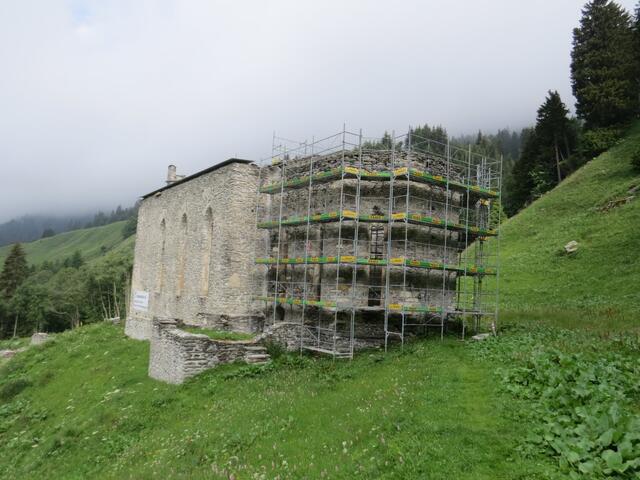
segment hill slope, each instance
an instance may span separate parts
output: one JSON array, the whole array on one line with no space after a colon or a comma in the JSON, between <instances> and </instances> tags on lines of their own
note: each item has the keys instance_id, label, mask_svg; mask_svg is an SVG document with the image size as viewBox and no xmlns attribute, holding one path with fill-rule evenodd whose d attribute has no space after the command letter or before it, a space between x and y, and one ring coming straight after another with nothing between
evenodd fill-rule
<instances>
[{"instance_id":1,"label":"hill slope","mask_svg":"<svg viewBox=\"0 0 640 480\"><path fill-rule=\"evenodd\" d=\"M501 273L500 286L502 307L511 310L536 309L588 309L600 311L631 312L640 310L640 188L634 193L628 192L640 184L640 174L633 171L630 162L631 152L640 147L640 124L637 124L620 144L587 164L572 175L561 184L505 223L501 231ZM580 244L578 252L570 256L563 253L563 246L573 240ZM631 202L607 209L608 203L631 196L636 195Z\"/></svg>"},{"instance_id":2,"label":"hill slope","mask_svg":"<svg viewBox=\"0 0 640 480\"><path fill-rule=\"evenodd\" d=\"M92 260L104 254L103 250L126 249L133 249L135 237L133 236L126 239L122 239L122 230L126 221L122 221L103 226L77 230L63 233L50 237L23 244L26 252L28 263L37 265L47 261L62 260L72 255L75 251L79 251L85 260ZM2 265L12 246L0 247L0 265Z\"/></svg>"},{"instance_id":3,"label":"hill slope","mask_svg":"<svg viewBox=\"0 0 640 480\"><path fill-rule=\"evenodd\" d=\"M490 368L474 359L474 351L455 340L419 342L400 351L363 353L351 362L336 362L327 357L314 360L296 355L278 357L270 366L225 365L200 375L181 386L168 385L147 378L148 343L125 338L120 327L102 323L63 333L52 342L20 354L0 370L0 470L3 478L186 478L246 479L289 478L383 478L478 479L549 478L541 473L554 468L542 458L521 459L514 449L524 439L526 421L511 422L506 414L514 404L498 391Z\"/></svg>"}]
</instances>

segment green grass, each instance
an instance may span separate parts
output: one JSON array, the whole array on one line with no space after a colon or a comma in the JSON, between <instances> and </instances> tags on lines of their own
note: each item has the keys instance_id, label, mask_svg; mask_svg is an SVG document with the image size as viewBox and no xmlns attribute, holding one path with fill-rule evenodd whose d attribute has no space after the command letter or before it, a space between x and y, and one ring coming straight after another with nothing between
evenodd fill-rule
<instances>
[{"instance_id":1,"label":"green grass","mask_svg":"<svg viewBox=\"0 0 640 480\"><path fill-rule=\"evenodd\" d=\"M256 335L251 334L236 332L214 330L212 329L196 327L190 327L186 326L180 328L183 330L191 333L198 334L203 334L214 340L224 340L233 341L252 340Z\"/></svg>"},{"instance_id":2,"label":"green grass","mask_svg":"<svg viewBox=\"0 0 640 480\"><path fill-rule=\"evenodd\" d=\"M522 443L528 424L513 420L514 401L497 390L491 361L474 359L474 351L457 340L426 340L385 355L380 352L362 353L352 362L335 362L327 358L311 359L295 355L278 357L270 366L230 365L211 370L180 386L165 385L147 377L148 343L126 339L120 328L101 323L59 335L54 341L21 354L0 370L0 392L8 392L0 403L0 468L4 478L230 478L324 478L506 479L554 478L555 464L539 456L523 459L515 448Z\"/></svg>"},{"instance_id":3,"label":"green grass","mask_svg":"<svg viewBox=\"0 0 640 480\"><path fill-rule=\"evenodd\" d=\"M30 339L28 338L18 338L12 339L0 340L0 350L16 350L23 347L29 345ZM10 360L7 358L0 358L0 366L1 366Z\"/></svg>"},{"instance_id":4,"label":"green grass","mask_svg":"<svg viewBox=\"0 0 640 480\"><path fill-rule=\"evenodd\" d=\"M631 202L603 212L598 209L612 200L627 197L629 188L640 184L640 175L631 168L631 154L640 144L640 124L637 124L620 144L587 164L572 175L561 184L505 223L501 228L500 281L501 305L513 316L519 313L525 317L534 317L548 314L569 311L572 317L592 317L594 324L616 316L619 323L634 327L639 324L640 298L640 236L637 229L640 224L640 194ZM570 256L562 254L563 246L573 240L580 242L578 253Z\"/></svg>"},{"instance_id":5,"label":"green grass","mask_svg":"<svg viewBox=\"0 0 640 480\"><path fill-rule=\"evenodd\" d=\"M30 338L17 338L13 339L8 339L0 340L0 350L4 350L6 349L11 350L15 350L22 347L29 345L30 341Z\"/></svg>"},{"instance_id":6,"label":"green grass","mask_svg":"<svg viewBox=\"0 0 640 480\"><path fill-rule=\"evenodd\" d=\"M135 237L133 236L123 240L122 231L125 221L104 226L78 230L63 233L47 238L24 244L28 262L37 265L47 261L61 261L70 256L76 251L80 251L85 260L91 260L103 256L103 247L107 250L133 249ZM2 265L11 248L11 245L0 247L0 265Z\"/></svg>"}]
</instances>

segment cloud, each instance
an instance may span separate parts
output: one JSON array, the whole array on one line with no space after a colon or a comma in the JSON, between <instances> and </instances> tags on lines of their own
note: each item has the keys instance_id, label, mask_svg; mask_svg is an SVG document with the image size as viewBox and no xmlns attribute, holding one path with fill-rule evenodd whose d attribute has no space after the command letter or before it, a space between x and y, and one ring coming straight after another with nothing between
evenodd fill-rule
<instances>
[{"instance_id":1,"label":"cloud","mask_svg":"<svg viewBox=\"0 0 640 480\"><path fill-rule=\"evenodd\" d=\"M21 0L0 5L0 160L3 172L0 200L0 221L25 213L88 210L132 203L136 197L161 185L167 163L177 164L181 173L191 173L232 156L256 159L269 153L272 132L301 139L334 133L346 122L351 129L362 128L367 136L380 136L386 128L401 130L420 123L443 124L453 135L510 126L516 129L531 123L548 89L557 89L570 105L569 60L572 28L577 25L582 1L515 2L506 0L373 2L364 0L311 2L290 0L274 1L46 1Z\"/></svg>"}]
</instances>

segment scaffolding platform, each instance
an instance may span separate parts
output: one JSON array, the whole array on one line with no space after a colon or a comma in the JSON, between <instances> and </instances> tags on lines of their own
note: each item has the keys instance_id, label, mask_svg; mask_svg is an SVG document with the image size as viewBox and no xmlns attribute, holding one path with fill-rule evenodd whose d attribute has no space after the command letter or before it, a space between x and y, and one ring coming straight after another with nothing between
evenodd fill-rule
<instances>
[{"instance_id":1,"label":"scaffolding platform","mask_svg":"<svg viewBox=\"0 0 640 480\"><path fill-rule=\"evenodd\" d=\"M271 229L278 228L282 226L302 226L310 224L349 221L356 220L361 222L376 223L388 223L393 222L406 221L411 224L425 226L459 232L468 233L474 235L487 237L497 235L497 230L484 228L471 225L466 225L454 222L447 222L435 216L424 215L419 213L403 212L393 212L391 216L378 214L369 214L359 215L355 212L350 210L341 210L315 214L308 216L301 216L283 217L278 220L269 220L258 223L258 228L265 229Z\"/></svg>"},{"instance_id":2,"label":"scaffolding platform","mask_svg":"<svg viewBox=\"0 0 640 480\"><path fill-rule=\"evenodd\" d=\"M498 316L499 242L500 215L497 210L501 194L502 161L465 147L422 137L411 129L404 135L373 139L343 129L337 134L312 142L294 142L274 136L272 151L261 167L257 192L256 225L264 233L255 254L255 263L264 266L265 281L255 298L264 302L266 315L270 322L299 322L300 349L345 358L352 358L357 336L368 330L355 322L365 321L380 328L380 338L399 338L402 344L407 334L419 327L438 327L442 337L448 319L453 316L465 323L469 317L476 324L487 316L495 325Z\"/></svg>"},{"instance_id":3,"label":"scaffolding platform","mask_svg":"<svg viewBox=\"0 0 640 480\"><path fill-rule=\"evenodd\" d=\"M435 185L460 192L467 192L485 198L499 198L499 192L473 184L465 184L459 181L447 180L447 178L414 168L403 167L393 171L370 171L350 166L346 166L318 172L307 176L295 177L284 182L277 182L269 184L260 188L260 193L275 194L281 193L286 190L305 188L312 184L320 184L342 179L355 179L373 181L387 181L392 178L402 179Z\"/></svg>"},{"instance_id":4,"label":"scaffolding platform","mask_svg":"<svg viewBox=\"0 0 640 480\"><path fill-rule=\"evenodd\" d=\"M396 257L390 258L388 264L386 259L374 259L362 257L346 256L340 256L339 259L335 256L323 256L321 257L308 257L284 258L262 257L256 259L254 263L265 265L296 265L329 264L352 265L385 266L419 268L443 271L452 271L464 275L472 276L475 275L496 275L496 270L492 268L472 265L462 266L437 262Z\"/></svg>"}]
</instances>

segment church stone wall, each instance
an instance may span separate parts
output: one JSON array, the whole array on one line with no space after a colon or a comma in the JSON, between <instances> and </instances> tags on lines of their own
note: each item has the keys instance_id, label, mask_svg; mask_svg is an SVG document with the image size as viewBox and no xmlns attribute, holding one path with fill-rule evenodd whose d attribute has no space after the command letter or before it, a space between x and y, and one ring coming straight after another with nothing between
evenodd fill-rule
<instances>
[{"instance_id":1,"label":"church stone wall","mask_svg":"<svg viewBox=\"0 0 640 480\"><path fill-rule=\"evenodd\" d=\"M132 299L126 325L126 333L133 338L147 339L151 338L152 317L165 317L177 319L187 325L209 326L214 328L248 332L256 332L262 329L262 315L259 304L253 300L260 279L254 268L255 246L263 232L256 230L255 207L259 167L245 161L233 161L182 183L177 184L144 198L139 211L132 284Z\"/></svg>"}]
</instances>

